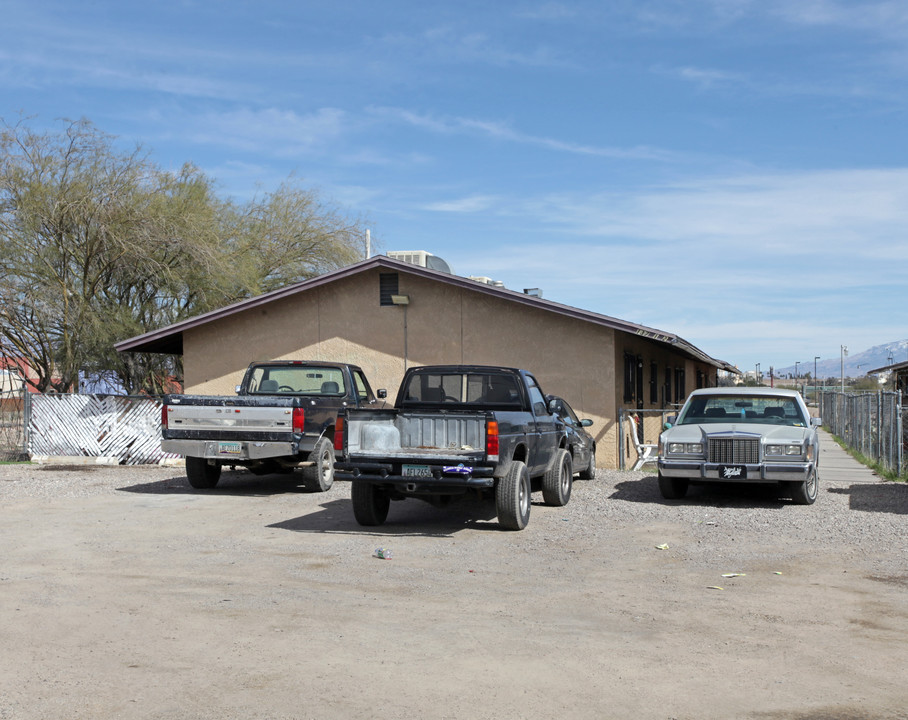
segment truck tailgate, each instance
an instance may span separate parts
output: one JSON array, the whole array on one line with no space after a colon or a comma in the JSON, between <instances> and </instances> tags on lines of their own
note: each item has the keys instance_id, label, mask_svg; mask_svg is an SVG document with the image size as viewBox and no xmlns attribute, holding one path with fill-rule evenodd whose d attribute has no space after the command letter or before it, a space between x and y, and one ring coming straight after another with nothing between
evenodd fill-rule
<instances>
[{"instance_id":1,"label":"truck tailgate","mask_svg":"<svg viewBox=\"0 0 908 720\"><path fill-rule=\"evenodd\" d=\"M250 402L240 398L227 400L210 397L185 396L166 405L167 425L163 435L169 439L227 439L239 436L266 440L289 439L293 433L293 404L291 398L285 403L276 403L274 398L268 398L267 403L257 399Z\"/></svg>"},{"instance_id":2,"label":"truck tailgate","mask_svg":"<svg viewBox=\"0 0 908 720\"><path fill-rule=\"evenodd\" d=\"M485 448L486 418L485 413L449 413L406 411L347 411L347 456L352 457L400 457L455 458L483 453Z\"/></svg>"}]
</instances>

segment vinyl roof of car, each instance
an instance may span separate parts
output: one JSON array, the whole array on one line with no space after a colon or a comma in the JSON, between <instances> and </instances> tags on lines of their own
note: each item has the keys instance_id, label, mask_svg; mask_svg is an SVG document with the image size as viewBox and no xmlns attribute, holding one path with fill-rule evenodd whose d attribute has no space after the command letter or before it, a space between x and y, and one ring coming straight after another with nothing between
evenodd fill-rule
<instances>
[{"instance_id":1,"label":"vinyl roof of car","mask_svg":"<svg viewBox=\"0 0 908 720\"><path fill-rule=\"evenodd\" d=\"M789 389L762 387L749 387L742 386L738 387L729 387L703 388L694 390L690 396L707 394L708 395L728 395L732 396L739 395L759 395L785 397L792 397L800 395L797 391Z\"/></svg>"}]
</instances>

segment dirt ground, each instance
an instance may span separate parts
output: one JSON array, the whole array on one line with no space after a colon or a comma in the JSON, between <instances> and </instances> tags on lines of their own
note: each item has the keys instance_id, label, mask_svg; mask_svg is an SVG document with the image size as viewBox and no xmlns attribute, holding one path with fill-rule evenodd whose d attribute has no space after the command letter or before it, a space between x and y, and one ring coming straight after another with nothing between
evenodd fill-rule
<instances>
[{"instance_id":1,"label":"dirt ground","mask_svg":"<svg viewBox=\"0 0 908 720\"><path fill-rule=\"evenodd\" d=\"M908 718L908 505L902 485L883 499L847 484L825 485L813 507L793 506L758 488L697 491L682 503L662 501L652 474L601 472L595 481L577 483L567 508L544 507L536 495L529 527L520 533L499 530L490 503L464 502L443 510L413 501L394 503L386 526L364 529L354 523L347 484L338 483L326 494L306 494L288 477L227 476L215 492L189 489L182 468L17 469L6 466L0 474L0 647L0 720L34 718ZM373 557L378 547L392 551L391 560Z\"/></svg>"}]
</instances>

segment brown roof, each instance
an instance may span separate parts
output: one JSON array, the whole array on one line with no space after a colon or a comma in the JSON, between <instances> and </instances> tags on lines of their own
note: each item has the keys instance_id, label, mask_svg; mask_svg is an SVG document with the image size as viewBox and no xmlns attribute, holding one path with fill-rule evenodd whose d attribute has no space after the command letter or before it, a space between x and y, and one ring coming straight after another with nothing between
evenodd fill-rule
<instances>
[{"instance_id":1,"label":"brown roof","mask_svg":"<svg viewBox=\"0 0 908 720\"><path fill-rule=\"evenodd\" d=\"M673 346L678 352L721 369L738 373L738 369L724 361L715 359L676 335L619 319L547 300L520 292L482 283L462 277L404 262L381 255L377 255L349 266L261 295L240 301L216 310L116 343L115 350L122 351L182 354L184 331L263 305L374 269L385 269L414 275L556 313Z\"/></svg>"}]
</instances>

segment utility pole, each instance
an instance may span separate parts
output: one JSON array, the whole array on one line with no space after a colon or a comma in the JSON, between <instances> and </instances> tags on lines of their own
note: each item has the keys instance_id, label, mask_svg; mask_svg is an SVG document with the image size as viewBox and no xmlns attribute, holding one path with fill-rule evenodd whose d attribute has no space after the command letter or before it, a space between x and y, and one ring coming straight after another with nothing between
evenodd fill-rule
<instances>
[{"instance_id":1,"label":"utility pole","mask_svg":"<svg viewBox=\"0 0 908 720\"><path fill-rule=\"evenodd\" d=\"M815 391L815 401L819 403L819 394L817 372L817 362L820 356L815 356L814 361L814 374L813 379Z\"/></svg>"},{"instance_id":2,"label":"utility pole","mask_svg":"<svg viewBox=\"0 0 908 720\"><path fill-rule=\"evenodd\" d=\"M847 347L844 345L840 345L841 353L840 357L841 363L840 371L841 383L841 391L844 395L844 357L847 355L848 351Z\"/></svg>"}]
</instances>

